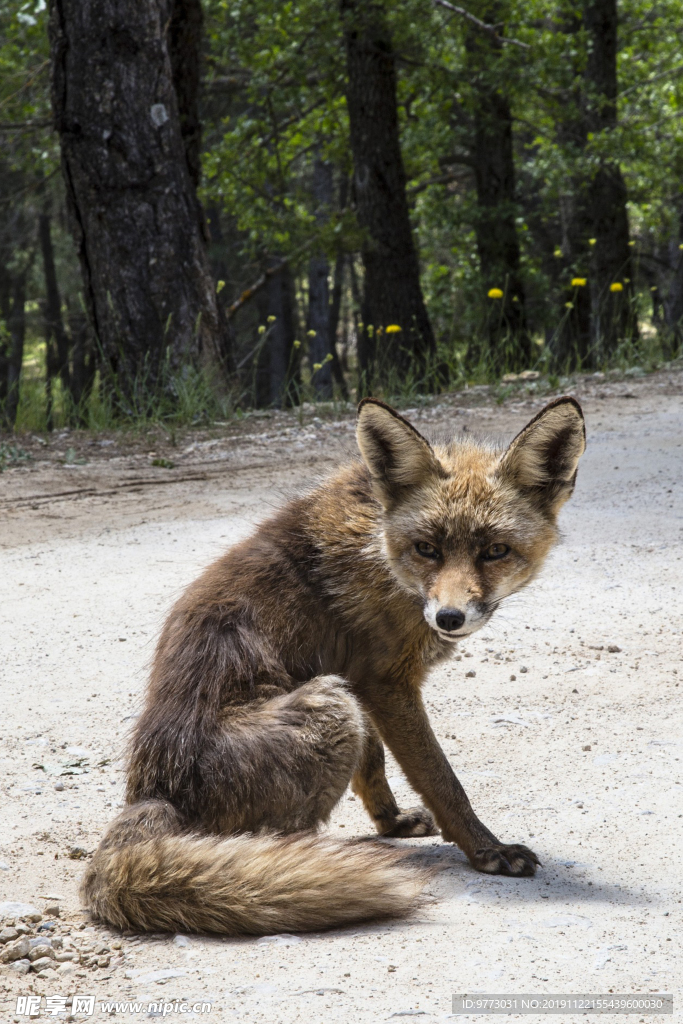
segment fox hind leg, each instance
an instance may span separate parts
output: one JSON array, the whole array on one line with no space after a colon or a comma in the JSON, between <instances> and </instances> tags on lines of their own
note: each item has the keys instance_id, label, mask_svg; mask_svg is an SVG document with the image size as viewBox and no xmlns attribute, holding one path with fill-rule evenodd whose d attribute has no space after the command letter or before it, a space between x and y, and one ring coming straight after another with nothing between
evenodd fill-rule
<instances>
[{"instance_id":1,"label":"fox hind leg","mask_svg":"<svg viewBox=\"0 0 683 1024\"><path fill-rule=\"evenodd\" d=\"M313 830L327 819L348 786L362 753L365 729L362 711L342 679L336 676L319 676L292 691L273 697L261 705L227 710L222 734L211 755L210 775L215 794L202 816L209 830L221 833L273 831L289 833Z\"/></svg>"},{"instance_id":2,"label":"fox hind leg","mask_svg":"<svg viewBox=\"0 0 683 1024\"><path fill-rule=\"evenodd\" d=\"M361 798L379 833L385 837L396 838L405 838L438 835L439 831L430 812L425 808L420 806L402 810L398 806L386 778L384 748L381 739L372 725L368 721L366 736L360 761L352 782L352 788Z\"/></svg>"}]
</instances>

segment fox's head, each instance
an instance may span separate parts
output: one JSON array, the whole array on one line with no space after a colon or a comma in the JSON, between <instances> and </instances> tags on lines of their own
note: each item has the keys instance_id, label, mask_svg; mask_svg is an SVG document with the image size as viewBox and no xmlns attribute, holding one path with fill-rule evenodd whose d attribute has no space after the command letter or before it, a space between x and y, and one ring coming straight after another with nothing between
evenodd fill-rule
<instances>
[{"instance_id":1,"label":"fox's head","mask_svg":"<svg viewBox=\"0 0 683 1024\"><path fill-rule=\"evenodd\" d=\"M383 543L389 566L400 584L422 601L426 622L443 638L454 641L484 626L503 598L519 590L535 576L555 539L557 513L573 491L579 459L585 449L585 427L580 406L572 397L562 397L548 404L514 439L505 452L464 440L433 448L415 428L390 407L375 399L364 399L359 408L358 441L362 456L370 473L374 494L383 507Z\"/></svg>"}]
</instances>

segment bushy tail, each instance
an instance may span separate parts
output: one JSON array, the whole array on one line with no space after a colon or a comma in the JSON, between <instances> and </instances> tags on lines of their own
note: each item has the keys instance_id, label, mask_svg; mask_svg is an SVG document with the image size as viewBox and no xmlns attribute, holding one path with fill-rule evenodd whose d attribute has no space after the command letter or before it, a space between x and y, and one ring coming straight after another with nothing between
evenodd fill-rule
<instances>
[{"instance_id":1,"label":"bushy tail","mask_svg":"<svg viewBox=\"0 0 683 1024\"><path fill-rule=\"evenodd\" d=\"M347 844L308 834L291 836L247 835L222 838L186 835L164 835L115 847L102 843L85 875L82 891L86 904L97 918L118 928L145 931L213 932L227 935L311 931L372 919L405 916L416 908L426 875L400 862L406 858L402 851L376 844Z\"/></svg>"}]
</instances>

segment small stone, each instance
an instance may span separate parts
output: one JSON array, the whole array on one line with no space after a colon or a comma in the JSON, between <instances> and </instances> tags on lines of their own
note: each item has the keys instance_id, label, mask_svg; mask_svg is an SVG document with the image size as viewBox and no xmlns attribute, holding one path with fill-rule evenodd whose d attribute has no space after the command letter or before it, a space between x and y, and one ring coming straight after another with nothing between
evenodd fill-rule
<instances>
[{"instance_id":1,"label":"small stone","mask_svg":"<svg viewBox=\"0 0 683 1024\"><path fill-rule=\"evenodd\" d=\"M28 926L22 922L17 922L15 926L20 935L25 935L30 934L31 930L29 926Z\"/></svg>"},{"instance_id":2,"label":"small stone","mask_svg":"<svg viewBox=\"0 0 683 1024\"><path fill-rule=\"evenodd\" d=\"M19 932L13 926L9 926L4 928L0 931L0 944L4 944L15 939L19 937Z\"/></svg>"},{"instance_id":3,"label":"small stone","mask_svg":"<svg viewBox=\"0 0 683 1024\"><path fill-rule=\"evenodd\" d=\"M56 970L59 976L70 975L75 973L75 969L73 964L69 962L60 963Z\"/></svg>"},{"instance_id":4,"label":"small stone","mask_svg":"<svg viewBox=\"0 0 683 1024\"><path fill-rule=\"evenodd\" d=\"M63 782L59 781L57 781L54 786L55 791L61 792L64 791L65 787Z\"/></svg>"},{"instance_id":5,"label":"small stone","mask_svg":"<svg viewBox=\"0 0 683 1024\"><path fill-rule=\"evenodd\" d=\"M96 965L100 968L105 968L109 966L110 962L110 956L101 956L97 958Z\"/></svg>"},{"instance_id":6,"label":"small stone","mask_svg":"<svg viewBox=\"0 0 683 1024\"><path fill-rule=\"evenodd\" d=\"M51 957L45 956L37 959L31 962L31 968L36 973L40 973L48 968L53 968L53 961Z\"/></svg>"},{"instance_id":7,"label":"small stone","mask_svg":"<svg viewBox=\"0 0 683 1024\"><path fill-rule=\"evenodd\" d=\"M528 667L526 666L520 666L520 670L519 668L520 673L524 674L528 672Z\"/></svg>"},{"instance_id":8,"label":"small stone","mask_svg":"<svg viewBox=\"0 0 683 1024\"><path fill-rule=\"evenodd\" d=\"M473 678L477 675L475 670L470 670L465 673L465 677L468 678Z\"/></svg>"},{"instance_id":9,"label":"small stone","mask_svg":"<svg viewBox=\"0 0 683 1024\"><path fill-rule=\"evenodd\" d=\"M55 962L62 963L75 961L78 959L78 955L74 951L68 950L56 952L55 957Z\"/></svg>"},{"instance_id":10,"label":"small stone","mask_svg":"<svg viewBox=\"0 0 683 1024\"><path fill-rule=\"evenodd\" d=\"M40 936L29 940L31 950L32 949L40 945L52 946L52 940L44 936Z\"/></svg>"},{"instance_id":11,"label":"small stone","mask_svg":"<svg viewBox=\"0 0 683 1024\"><path fill-rule=\"evenodd\" d=\"M122 941L117 939L111 942L111 946L113 950L118 950L122 949L123 945ZM178 938L178 936L175 937Z\"/></svg>"},{"instance_id":12,"label":"small stone","mask_svg":"<svg viewBox=\"0 0 683 1024\"><path fill-rule=\"evenodd\" d=\"M68 854L69 858L74 860L83 859L88 856L88 851L84 848L80 846L74 846L69 849Z\"/></svg>"},{"instance_id":13,"label":"small stone","mask_svg":"<svg viewBox=\"0 0 683 1024\"><path fill-rule=\"evenodd\" d=\"M59 950L63 949L63 938L60 936L54 936L50 941L50 943L54 949Z\"/></svg>"},{"instance_id":14,"label":"small stone","mask_svg":"<svg viewBox=\"0 0 683 1024\"><path fill-rule=\"evenodd\" d=\"M98 943L94 948L94 953L97 955L102 955L110 953L110 947L103 943Z\"/></svg>"},{"instance_id":15,"label":"small stone","mask_svg":"<svg viewBox=\"0 0 683 1024\"><path fill-rule=\"evenodd\" d=\"M613 645L608 645L607 650L610 653L621 653L621 649L619 646L612 644Z\"/></svg>"},{"instance_id":16,"label":"small stone","mask_svg":"<svg viewBox=\"0 0 683 1024\"><path fill-rule=\"evenodd\" d=\"M21 918L31 921L41 921L41 915L34 906L17 901L0 902L0 921L5 921L10 918L15 920Z\"/></svg>"},{"instance_id":17,"label":"small stone","mask_svg":"<svg viewBox=\"0 0 683 1024\"><path fill-rule=\"evenodd\" d=\"M45 913L52 916L56 917L60 917L60 909L59 904L53 903L45 907Z\"/></svg>"},{"instance_id":18,"label":"small stone","mask_svg":"<svg viewBox=\"0 0 683 1024\"><path fill-rule=\"evenodd\" d=\"M27 958L33 963L45 958L53 959L55 954L51 946L41 941L38 945L34 946L30 951Z\"/></svg>"},{"instance_id":19,"label":"small stone","mask_svg":"<svg viewBox=\"0 0 683 1024\"><path fill-rule=\"evenodd\" d=\"M21 959L15 961L10 965L10 969L18 974L23 975L27 974L31 967L30 961L27 959Z\"/></svg>"},{"instance_id":20,"label":"small stone","mask_svg":"<svg viewBox=\"0 0 683 1024\"><path fill-rule=\"evenodd\" d=\"M578 694L578 689L574 688L573 690L572 688L572 693L577 694Z\"/></svg>"},{"instance_id":21,"label":"small stone","mask_svg":"<svg viewBox=\"0 0 683 1024\"><path fill-rule=\"evenodd\" d=\"M7 862L3 861L0 860L0 870L6 871L10 871L10 866Z\"/></svg>"},{"instance_id":22,"label":"small stone","mask_svg":"<svg viewBox=\"0 0 683 1024\"><path fill-rule=\"evenodd\" d=\"M177 934L173 940L173 944L177 947L185 948L186 947L190 947L191 943L188 937L181 934Z\"/></svg>"},{"instance_id":23,"label":"small stone","mask_svg":"<svg viewBox=\"0 0 683 1024\"><path fill-rule=\"evenodd\" d=\"M582 748L583 751L591 751L592 747L591 744L586 744L588 745L584 745Z\"/></svg>"},{"instance_id":24,"label":"small stone","mask_svg":"<svg viewBox=\"0 0 683 1024\"><path fill-rule=\"evenodd\" d=\"M515 674L511 674L510 677L510 681L512 682L516 681L516 677L517 678Z\"/></svg>"},{"instance_id":25,"label":"small stone","mask_svg":"<svg viewBox=\"0 0 683 1024\"><path fill-rule=\"evenodd\" d=\"M16 941L5 945L0 955L0 961L4 963L10 963L17 960L27 958L30 950L30 941L25 936Z\"/></svg>"}]
</instances>

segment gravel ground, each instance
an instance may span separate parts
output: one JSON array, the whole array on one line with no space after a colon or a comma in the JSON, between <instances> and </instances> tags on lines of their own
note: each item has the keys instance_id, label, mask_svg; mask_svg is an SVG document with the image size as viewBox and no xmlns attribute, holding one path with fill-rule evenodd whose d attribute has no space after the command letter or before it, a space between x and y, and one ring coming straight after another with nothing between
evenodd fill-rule
<instances>
[{"instance_id":1,"label":"gravel ground","mask_svg":"<svg viewBox=\"0 0 683 1024\"><path fill-rule=\"evenodd\" d=\"M162 935L131 938L92 925L79 906L77 890L84 863L122 800L124 739L141 703L146 671L164 615L178 594L213 557L245 534L288 494L309 486L353 450L353 415L335 410L255 417L176 438L88 438L74 433L18 442L30 457L0 475L2 671L0 872L0 951L0 983L0 1020L18 1021L16 996L96 995L95 1013L72 1013L71 1020L145 1019L158 1014L148 1003L211 1002L211 1013L165 1011L173 1019L281 1022L376 1021L398 1016L444 1019L451 1012L451 993L676 992L680 990L682 728L679 695L683 572L683 373L668 371L643 378L582 378L572 389L585 406L589 440L574 497L562 514L563 539L536 585L507 603L484 631L462 645L450 663L432 673L425 694L436 732L481 818L504 840L527 842L544 863L534 880L476 875L458 850L431 839L411 840L418 856L440 868L417 920L319 934L231 940ZM487 389L471 389L409 413L420 429L430 436L466 431L509 439L546 401L533 386L518 386L498 405ZM370 824L359 802L347 794L332 816L330 833L346 837L369 834ZM400 804L416 802L395 764L388 771ZM102 1009L100 1000L142 1001L140 1013Z\"/></svg>"}]
</instances>

